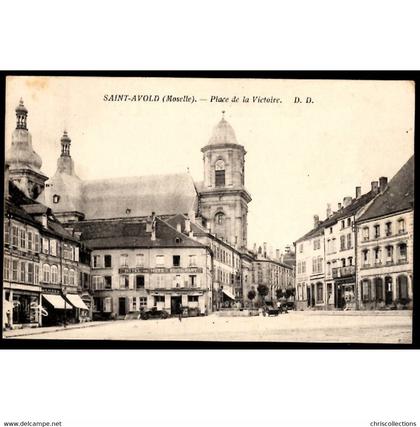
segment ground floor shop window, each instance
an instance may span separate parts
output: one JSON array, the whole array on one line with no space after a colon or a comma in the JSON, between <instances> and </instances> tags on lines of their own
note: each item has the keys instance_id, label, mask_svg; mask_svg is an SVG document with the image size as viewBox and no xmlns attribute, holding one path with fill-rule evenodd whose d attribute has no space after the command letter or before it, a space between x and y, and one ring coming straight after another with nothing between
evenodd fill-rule
<instances>
[{"instance_id":1,"label":"ground floor shop window","mask_svg":"<svg viewBox=\"0 0 420 427\"><path fill-rule=\"evenodd\" d=\"M190 296L189 294L188 298L188 302L198 302L199 300L199 296Z\"/></svg>"},{"instance_id":2,"label":"ground floor shop window","mask_svg":"<svg viewBox=\"0 0 420 427\"><path fill-rule=\"evenodd\" d=\"M164 303L165 301L165 296L161 295L163 296L155 296L154 299L154 303L155 307L158 303Z\"/></svg>"},{"instance_id":3,"label":"ground floor shop window","mask_svg":"<svg viewBox=\"0 0 420 427\"><path fill-rule=\"evenodd\" d=\"M140 297L139 300L139 304L140 308L146 307L147 305L147 297Z\"/></svg>"},{"instance_id":4,"label":"ground floor shop window","mask_svg":"<svg viewBox=\"0 0 420 427\"><path fill-rule=\"evenodd\" d=\"M365 303L366 302L370 300L370 281L366 280L362 281L362 299Z\"/></svg>"},{"instance_id":5,"label":"ground floor shop window","mask_svg":"<svg viewBox=\"0 0 420 427\"><path fill-rule=\"evenodd\" d=\"M401 299L408 299L408 281L406 276L400 276L397 278L399 297Z\"/></svg>"}]
</instances>

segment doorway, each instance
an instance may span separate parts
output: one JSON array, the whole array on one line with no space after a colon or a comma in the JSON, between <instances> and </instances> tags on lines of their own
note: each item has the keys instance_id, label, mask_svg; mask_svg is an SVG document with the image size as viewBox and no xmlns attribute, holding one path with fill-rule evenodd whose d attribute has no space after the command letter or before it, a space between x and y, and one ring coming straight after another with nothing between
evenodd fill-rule
<instances>
[{"instance_id":1,"label":"doorway","mask_svg":"<svg viewBox=\"0 0 420 427\"><path fill-rule=\"evenodd\" d=\"M386 277L385 280L385 304L387 305L391 305L393 301L392 282L392 278L390 277Z\"/></svg>"},{"instance_id":2,"label":"doorway","mask_svg":"<svg viewBox=\"0 0 420 427\"><path fill-rule=\"evenodd\" d=\"M119 300L119 315L124 316L126 315L126 298L124 297L120 297Z\"/></svg>"},{"instance_id":3,"label":"doorway","mask_svg":"<svg viewBox=\"0 0 420 427\"><path fill-rule=\"evenodd\" d=\"M338 284L336 286L336 296L335 303L336 308L341 309L343 308L343 298L342 285Z\"/></svg>"},{"instance_id":4,"label":"doorway","mask_svg":"<svg viewBox=\"0 0 420 427\"><path fill-rule=\"evenodd\" d=\"M181 305L182 305L182 297L180 296L171 296L171 314L179 314Z\"/></svg>"}]
</instances>

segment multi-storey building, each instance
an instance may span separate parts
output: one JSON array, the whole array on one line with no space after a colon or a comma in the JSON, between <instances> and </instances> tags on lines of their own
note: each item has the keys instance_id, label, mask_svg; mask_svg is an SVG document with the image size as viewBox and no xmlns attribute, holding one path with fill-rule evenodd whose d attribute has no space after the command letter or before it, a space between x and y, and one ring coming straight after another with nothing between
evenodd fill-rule
<instances>
[{"instance_id":1,"label":"multi-storey building","mask_svg":"<svg viewBox=\"0 0 420 427\"><path fill-rule=\"evenodd\" d=\"M414 211L414 156L412 156L368 207L364 213L357 219L357 238L358 246L357 250L358 302L361 309L371 309L389 307L412 307L413 291L413 233Z\"/></svg>"},{"instance_id":2,"label":"multi-storey building","mask_svg":"<svg viewBox=\"0 0 420 427\"><path fill-rule=\"evenodd\" d=\"M181 308L195 310L196 314L207 314L212 307L211 253L209 249L191 237L187 236L159 218L153 216L146 221L120 220L75 222L73 226L74 230L81 233L81 239L92 249L91 280L94 296L94 312L105 317L124 318L128 315L138 315L141 309L155 307L166 310L170 314L177 314Z\"/></svg>"}]
</instances>

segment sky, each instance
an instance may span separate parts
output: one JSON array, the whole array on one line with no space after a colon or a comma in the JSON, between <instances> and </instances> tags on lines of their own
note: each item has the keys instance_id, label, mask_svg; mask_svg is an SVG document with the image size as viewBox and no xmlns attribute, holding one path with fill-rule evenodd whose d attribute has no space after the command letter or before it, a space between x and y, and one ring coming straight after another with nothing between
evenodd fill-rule
<instances>
[{"instance_id":1,"label":"sky","mask_svg":"<svg viewBox=\"0 0 420 427\"><path fill-rule=\"evenodd\" d=\"M184 172L188 169L195 181L203 180L203 165L201 148L207 144L224 110L226 119L234 129L238 141L247 151L245 165L245 185L251 196L248 217L248 247L268 242L268 247L284 249L312 228L314 214L325 217L327 202L335 209L345 196L355 196L355 186L362 186L362 194L370 190L370 183L382 176L391 178L414 153L414 83L405 81L293 80L251 79L64 77L20 77L7 77L6 88L6 149L10 146L12 133L15 127L15 109L21 96L28 110L28 128L32 135L33 148L43 159L42 171L49 177L55 173L62 132L66 129L72 141L71 152L77 174L83 179L134 176ZM128 95L128 101L107 101L103 99L118 94ZM166 101L168 96L190 99L194 96L195 102Z\"/></svg>"}]
</instances>

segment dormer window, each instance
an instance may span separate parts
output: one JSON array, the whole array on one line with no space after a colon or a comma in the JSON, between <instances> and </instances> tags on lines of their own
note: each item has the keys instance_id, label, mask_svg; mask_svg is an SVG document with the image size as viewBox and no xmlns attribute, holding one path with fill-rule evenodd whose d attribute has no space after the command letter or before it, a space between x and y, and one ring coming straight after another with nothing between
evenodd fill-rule
<instances>
[{"instance_id":1,"label":"dormer window","mask_svg":"<svg viewBox=\"0 0 420 427\"><path fill-rule=\"evenodd\" d=\"M54 195L53 196L53 203L57 204L57 202L58 204L60 200L60 196L56 194Z\"/></svg>"}]
</instances>

